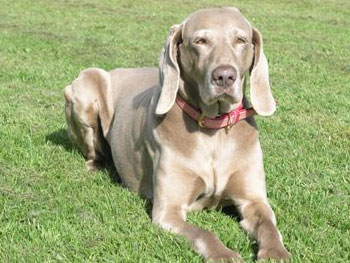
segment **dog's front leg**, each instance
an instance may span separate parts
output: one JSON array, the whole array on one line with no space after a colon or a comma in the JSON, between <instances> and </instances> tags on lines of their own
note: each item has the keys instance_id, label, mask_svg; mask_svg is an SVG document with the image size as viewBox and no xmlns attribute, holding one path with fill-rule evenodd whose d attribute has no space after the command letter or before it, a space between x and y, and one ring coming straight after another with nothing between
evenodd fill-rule
<instances>
[{"instance_id":1,"label":"dog's front leg","mask_svg":"<svg viewBox=\"0 0 350 263\"><path fill-rule=\"evenodd\" d=\"M235 204L237 205L243 219L240 223L243 228L253 236L255 237L259 245L258 259L264 259L285 260L290 258L290 255L284 246L281 235L276 225L276 220L274 212L268 202L266 195L265 182L265 178L262 163L257 161L257 164L249 166L234 174L233 175L227 185L226 194L231 197Z\"/></svg>"},{"instance_id":2,"label":"dog's front leg","mask_svg":"<svg viewBox=\"0 0 350 263\"><path fill-rule=\"evenodd\" d=\"M153 222L159 225L163 228L184 236L193 244L195 250L203 256L207 262L243 262L238 253L234 253L223 244L215 234L201 228L192 225L186 222L187 209L191 203L195 201L199 195L205 191L205 183L200 177L193 175L170 174L158 173L155 178L154 191L154 202L152 214L152 218Z\"/></svg>"},{"instance_id":3,"label":"dog's front leg","mask_svg":"<svg viewBox=\"0 0 350 263\"><path fill-rule=\"evenodd\" d=\"M240 200L241 204L240 209L243 219L241 222L241 226L247 231L251 234L257 239L259 246L258 259L264 259L285 260L291 258L288 252L285 248L282 241L282 237L280 233L277 228L276 223L275 215L273 211L268 203L255 200Z\"/></svg>"}]
</instances>

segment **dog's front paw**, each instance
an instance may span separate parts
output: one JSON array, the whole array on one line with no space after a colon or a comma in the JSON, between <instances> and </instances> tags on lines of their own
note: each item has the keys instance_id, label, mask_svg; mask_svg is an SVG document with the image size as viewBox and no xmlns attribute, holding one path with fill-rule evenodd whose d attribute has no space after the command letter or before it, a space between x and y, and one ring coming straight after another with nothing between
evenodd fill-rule
<instances>
[{"instance_id":1,"label":"dog's front paw","mask_svg":"<svg viewBox=\"0 0 350 263\"><path fill-rule=\"evenodd\" d=\"M214 255L205 260L206 263L243 263L244 261L238 253L233 252L231 250L227 251L223 252L225 253Z\"/></svg>"},{"instance_id":2,"label":"dog's front paw","mask_svg":"<svg viewBox=\"0 0 350 263\"><path fill-rule=\"evenodd\" d=\"M261 248L258 253L258 260L265 260L269 259L281 261L286 261L290 259L290 254L282 245L281 247L273 248Z\"/></svg>"}]
</instances>

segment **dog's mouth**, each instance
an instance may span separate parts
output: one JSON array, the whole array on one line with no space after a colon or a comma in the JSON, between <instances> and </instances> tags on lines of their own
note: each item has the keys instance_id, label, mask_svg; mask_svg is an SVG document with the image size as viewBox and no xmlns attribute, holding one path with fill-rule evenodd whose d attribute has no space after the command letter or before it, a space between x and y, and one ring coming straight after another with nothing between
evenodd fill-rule
<instances>
[{"instance_id":1,"label":"dog's mouth","mask_svg":"<svg viewBox=\"0 0 350 263\"><path fill-rule=\"evenodd\" d=\"M239 102L240 98L237 97L239 96L232 96L231 94L223 93L215 96L210 100L211 104L218 103L225 103L234 104Z\"/></svg>"},{"instance_id":2,"label":"dog's mouth","mask_svg":"<svg viewBox=\"0 0 350 263\"><path fill-rule=\"evenodd\" d=\"M225 94L220 95L215 97L212 97L209 101L205 102L201 101L200 106L201 110L204 115L208 117L213 118L217 117L223 114L226 114L236 109L240 106L241 102L240 98L230 96L226 94Z\"/></svg>"},{"instance_id":3,"label":"dog's mouth","mask_svg":"<svg viewBox=\"0 0 350 263\"><path fill-rule=\"evenodd\" d=\"M234 96L230 94L224 93L220 94L218 94L212 97L207 103L209 105L213 105L218 104L219 109L220 109L219 113L227 113L236 108L241 104L241 100L240 96Z\"/></svg>"}]
</instances>

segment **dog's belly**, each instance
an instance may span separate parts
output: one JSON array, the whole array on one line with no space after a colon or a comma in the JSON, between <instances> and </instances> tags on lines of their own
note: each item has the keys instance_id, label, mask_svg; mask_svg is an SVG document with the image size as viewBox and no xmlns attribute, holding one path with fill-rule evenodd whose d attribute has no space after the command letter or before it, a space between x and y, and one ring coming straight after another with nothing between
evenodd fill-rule
<instances>
[{"instance_id":1,"label":"dog's belly","mask_svg":"<svg viewBox=\"0 0 350 263\"><path fill-rule=\"evenodd\" d=\"M112 136L111 137L110 142L113 159L115 166L124 186L133 191L137 192L148 199L152 199L153 193L153 186L152 177L153 171L152 160L153 156L148 150L146 146L149 133L145 132L145 128L142 128L146 118L146 114L144 110L140 109L137 114L134 114L130 120L124 120L124 122L118 122L118 118L115 118L115 122L111 131ZM127 106L121 106L125 109Z\"/></svg>"},{"instance_id":2,"label":"dog's belly","mask_svg":"<svg viewBox=\"0 0 350 263\"><path fill-rule=\"evenodd\" d=\"M145 125L149 114L152 97L158 80L158 69L124 69L112 72L112 77L117 86L115 89L115 113L113 122L107 140L111 148L113 159L115 166L124 186L150 199L152 198L153 191L152 182L152 157L147 149L146 145L150 135L149 126ZM139 85L134 84L129 82L139 83ZM125 77L127 72L128 78Z\"/></svg>"}]
</instances>

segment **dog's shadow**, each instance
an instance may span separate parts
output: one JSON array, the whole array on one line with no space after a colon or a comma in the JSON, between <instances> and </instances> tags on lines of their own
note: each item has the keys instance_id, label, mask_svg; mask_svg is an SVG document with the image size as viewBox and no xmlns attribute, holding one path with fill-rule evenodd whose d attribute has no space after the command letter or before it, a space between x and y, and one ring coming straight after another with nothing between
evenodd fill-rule
<instances>
[{"instance_id":1,"label":"dog's shadow","mask_svg":"<svg viewBox=\"0 0 350 263\"><path fill-rule=\"evenodd\" d=\"M75 149L73 145L69 139L67 132L67 130L63 128L49 134L45 137L45 141L48 142L50 142L55 145L62 146L63 146L65 150L71 152Z\"/></svg>"},{"instance_id":2,"label":"dog's shadow","mask_svg":"<svg viewBox=\"0 0 350 263\"><path fill-rule=\"evenodd\" d=\"M80 153L82 156L82 153L77 149L74 146L70 140L68 136L67 130L63 128L49 134L45 137L45 141L47 142L51 142L53 144L58 146L62 146L66 151L71 152L75 151ZM102 171L106 171L108 174L112 182L119 185L121 182L120 178L116 169L112 161L107 161L103 162L99 162L97 168Z\"/></svg>"}]
</instances>

